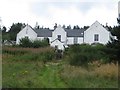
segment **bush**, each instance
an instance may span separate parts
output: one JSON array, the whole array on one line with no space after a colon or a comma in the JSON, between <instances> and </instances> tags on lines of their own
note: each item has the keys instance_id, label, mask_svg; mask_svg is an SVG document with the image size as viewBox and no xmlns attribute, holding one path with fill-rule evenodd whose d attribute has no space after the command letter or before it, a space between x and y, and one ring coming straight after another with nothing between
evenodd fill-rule
<instances>
[{"instance_id":1,"label":"bush","mask_svg":"<svg viewBox=\"0 0 120 90\"><path fill-rule=\"evenodd\" d=\"M20 45L18 46L25 47L30 47L28 48L33 47L34 48L45 47L49 45L48 39L40 40L36 40L32 41L28 39L30 38L24 37L26 38L22 38L20 41Z\"/></svg>"},{"instance_id":2,"label":"bush","mask_svg":"<svg viewBox=\"0 0 120 90\"><path fill-rule=\"evenodd\" d=\"M106 48L103 50L109 58L109 62L112 62L117 63L118 58L117 57L117 52L118 50L117 49L106 47L108 48Z\"/></svg>"},{"instance_id":3,"label":"bush","mask_svg":"<svg viewBox=\"0 0 120 90\"><path fill-rule=\"evenodd\" d=\"M31 47L32 46L32 42L27 38L29 37L25 37L25 38L20 39L20 46L23 47Z\"/></svg>"},{"instance_id":4,"label":"bush","mask_svg":"<svg viewBox=\"0 0 120 90\"><path fill-rule=\"evenodd\" d=\"M104 51L109 55L110 59L112 59L115 63L118 62L119 62L120 58L120 41L114 40L111 41L113 42L108 42L106 46L107 46L107 49Z\"/></svg>"},{"instance_id":5,"label":"bush","mask_svg":"<svg viewBox=\"0 0 120 90\"><path fill-rule=\"evenodd\" d=\"M72 56L70 56L69 60L70 58L70 64L72 65L81 66L85 65L85 67L88 63L88 59L86 55L87 54L82 54L78 53L76 54L72 54Z\"/></svg>"},{"instance_id":6,"label":"bush","mask_svg":"<svg viewBox=\"0 0 120 90\"><path fill-rule=\"evenodd\" d=\"M37 56L39 56L38 59L39 60L41 60L45 63L54 59L55 57L55 55L53 51L49 51L41 53Z\"/></svg>"},{"instance_id":7,"label":"bush","mask_svg":"<svg viewBox=\"0 0 120 90\"><path fill-rule=\"evenodd\" d=\"M77 65L83 66L81 65L86 65L90 62L97 60L101 60L103 63L108 62L109 62L109 58L105 51L106 47L106 46L98 44L93 46L91 45L86 44L83 44L79 45L71 45L70 48L65 51L65 53L68 57L68 60L71 65L75 65L79 66Z\"/></svg>"}]
</instances>

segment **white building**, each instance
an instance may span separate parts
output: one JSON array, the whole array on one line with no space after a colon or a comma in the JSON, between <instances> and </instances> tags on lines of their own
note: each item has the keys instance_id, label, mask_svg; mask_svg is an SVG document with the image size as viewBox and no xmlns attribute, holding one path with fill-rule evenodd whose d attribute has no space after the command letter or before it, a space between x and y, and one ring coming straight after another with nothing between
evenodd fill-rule
<instances>
[{"instance_id":1,"label":"white building","mask_svg":"<svg viewBox=\"0 0 120 90\"><path fill-rule=\"evenodd\" d=\"M38 38L38 35L31 26L28 25L20 31L17 35L16 40L16 44L19 44L21 38L23 38L27 37L32 40L34 40Z\"/></svg>"},{"instance_id":2,"label":"white building","mask_svg":"<svg viewBox=\"0 0 120 90\"><path fill-rule=\"evenodd\" d=\"M97 43L106 44L109 40L110 42L110 32L105 29L107 28L105 28L97 21L91 25L88 29L84 31L84 43L92 44L93 43Z\"/></svg>"},{"instance_id":3,"label":"white building","mask_svg":"<svg viewBox=\"0 0 120 90\"><path fill-rule=\"evenodd\" d=\"M59 49L64 50L65 47L68 47L68 45L76 44L89 43L87 44L97 43L106 44L109 40L110 42L110 37L111 35L109 31L105 28L97 21L93 23L87 30L81 29L69 29L63 28L59 25L56 29L52 30L48 29L35 29L35 30L30 26L28 25L24 28L18 33L16 38L17 40L16 39L16 44L19 44L19 40L22 38L27 37L32 40L37 40L35 39L43 40L45 38L49 38L49 40L50 46L55 47L57 47Z\"/></svg>"}]
</instances>

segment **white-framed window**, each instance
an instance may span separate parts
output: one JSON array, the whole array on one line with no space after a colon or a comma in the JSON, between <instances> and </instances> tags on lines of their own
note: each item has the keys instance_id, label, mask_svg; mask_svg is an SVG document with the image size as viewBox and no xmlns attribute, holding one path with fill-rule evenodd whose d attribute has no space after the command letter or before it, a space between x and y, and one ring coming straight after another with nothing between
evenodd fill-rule
<instances>
[{"instance_id":1,"label":"white-framed window","mask_svg":"<svg viewBox=\"0 0 120 90\"><path fill-rule=\"evenodd\" d=\"M78 42L78 37L74 37L74 44L77 44Z\"/></svg>"},{"instance_id":2,"label":"white-framed window","mask_svg":"<svg viewBox=\"0 0 120 90\"><path fill-rule=\"evenodd\" d=\"M94 34L94 41L99 41L99 34Z\"/></svg>"},{"instance_id":3,"label":"white-framed window","mask_svg":"<svg viewBox=\"0 0 120 90\"><path fill-rule=\"evenodd\" d=\"M59 35L57 36L59 41L61 41L61 35Z\"/></svg>"}]
</instances>

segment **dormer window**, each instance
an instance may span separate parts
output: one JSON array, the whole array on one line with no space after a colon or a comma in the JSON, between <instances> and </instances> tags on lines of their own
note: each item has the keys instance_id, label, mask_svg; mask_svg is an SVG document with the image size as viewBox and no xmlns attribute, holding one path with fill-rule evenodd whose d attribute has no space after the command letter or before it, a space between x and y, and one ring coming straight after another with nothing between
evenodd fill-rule
<instances>
[{"instance_id":1,"label":"dormer window","mask_svg":"<svg viewBox=\"0 0 120 90\"><path fill-rule=\"evenodd\" d=\"M61 35L58 35L58 40L61 41Z\"/></svg>"}]
</instances>

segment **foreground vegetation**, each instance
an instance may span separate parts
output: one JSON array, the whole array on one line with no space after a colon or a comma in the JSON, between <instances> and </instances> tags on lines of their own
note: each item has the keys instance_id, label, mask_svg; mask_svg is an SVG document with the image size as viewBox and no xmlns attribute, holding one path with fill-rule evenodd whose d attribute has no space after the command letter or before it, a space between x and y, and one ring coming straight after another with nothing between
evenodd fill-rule
<instances>
[{"instance_id":1,"label":"foreground vegetation","mask_svg":"<svg viewBox=\"0 0 120 90\"><path fill-rule=\"evenodd\" d=\"M115 64L111 62L109 63L101 63L101 60L99 60L101 58L93 58L98 59L98 60L94 60L90 62L87 63L87 66L83 66L78 60L81 60L81 57L74 59L80 64L71 64L73 61L73 59L70 59L69 56L70 52L71 54L72 56L71 49L71 48L65 51L64 56L61 60L56 60L56 53L55 53L53 48L46 47L44 48L36 48L38 49L32 48L27 48L3 47L3 54L2 58L3 58L2 62L3 66L3 74L2 72L3 81L2 79L3 88L49 88L117 88L118 86L118 64ZM102 59L103 61L106 60L106 57ZM87 60L92 60L88 58ZM75 57L73 54L73 56L70 57ZM88 53L90 51L86 52ZM105 54L103 53L102 53L103 55ZM87 55L89 55L88 54L84 54Z\"/></svg>"},{"instance_id":2,"label":"foreground vegetation","mask_svg":"<svg viewBox=\"0 0 120 90\"><path fill-rule=\"evenodd\" d=\"M114 39L105 46L101 45L94 46L86 45L76 45L70 46L70 48L65 50L63 58L60 60L56 60L59 58L55 57L60 55L56 53L55 52L53 48L50 48L45 46L49 46L48 40L38 41L30 41L26 38L21 40L20 46L11 47L3 47L2 62L3 69L2 76L2 82L3 88L118 88L118 80L120 76L118 76L118 63L120 59L120 21L118 18L117 20L119 25L115 27L111 28L112 27L107 27L113 36L116 36L117 39ZM3 26L2 33L2 37L3 35L2 41L7 40L15 40L17 34L25 24L17 23L18 24L13 24L8 32L6 32L6 28L4 27ZM22 48L22 47L26 47L27 48Z\"/></svg>"}]
</instances>

